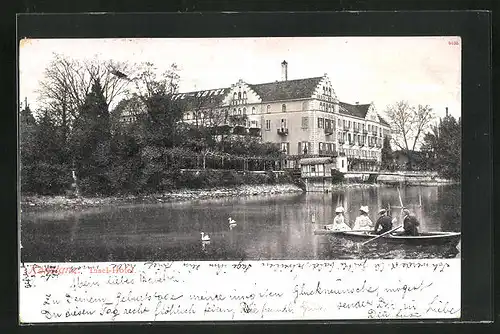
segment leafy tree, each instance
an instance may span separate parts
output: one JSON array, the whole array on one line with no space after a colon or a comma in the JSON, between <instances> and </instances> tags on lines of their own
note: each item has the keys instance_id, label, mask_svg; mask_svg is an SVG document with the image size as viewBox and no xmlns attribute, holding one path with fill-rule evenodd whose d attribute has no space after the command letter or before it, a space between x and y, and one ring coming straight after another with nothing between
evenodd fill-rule
<instances>
[{"instance_id":1,"label":"leafy tree","mask_svg":"<svg viewBox=\"0 0 500 334\"><path fill-rule=\"evenodd\" d=\"M461 179L461 118L457 121L452 115L448 115L440 120L439 125L433 127L431 131L426 134L424 138L424 143L422 146L422 150L426 153L428 160L428 168L435 170L443 177L448 179L459 180Z\"/></svg>"},{"instance_id":2,"label":"leafy tree","mask_svg":"<svg viewBox=\"0 0 500 334\"><path fill-rule=\"evenodd\" d=\"M390 140L388 136L385 136L383 142L383 146L381 152L381 160L382 168L385 169L389 168L392 165L393 161L393 152L390 144Z\"/></svg>"},{"instance_id":3,"label":"leafy tree","mask_svg":"<svg viewBox=\"0 0 500 334\"><path fill-rule=\"evenodd\" d=\"M79 112L79 115L75 122L72 144L73 150L75 157L75 165L81 188L83 193L90 194L109 194L111 190L111 184L107 174L110 163L111 154L110 149L111 134L110 117L107 104L100 84L97 80L92 87L92 88Z\"/></svg>"},{"instance_id":4,"label":"leafy tree","mask_svg":"<svg viewBox=\"0 0 500 334\"><path fill-rule=\"evenodd\" d=\"M62 134L61 127L56 125L49 112L45 111L38 123L34 123L34 119L29 116L30 112L27 107L22 113L21 122L21 191L24 193L35 193L47 195L59 194L64 192L71 184L70 172L70 167L67 163L66 155L68 151L62 140Z\"/></svg>"}]
</instances>

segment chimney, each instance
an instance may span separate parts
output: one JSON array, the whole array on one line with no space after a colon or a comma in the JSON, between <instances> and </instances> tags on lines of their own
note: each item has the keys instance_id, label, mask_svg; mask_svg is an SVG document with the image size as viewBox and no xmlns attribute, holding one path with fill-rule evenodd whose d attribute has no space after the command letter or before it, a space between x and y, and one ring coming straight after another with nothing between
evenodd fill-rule
<instances>
[{"instance_id":1,"label":"chimney","mask_svg":"<svg viewBox=\"0 0 500 334\"><path fill-rule=\"evenodd\" d=\"M288 65L285 59L281 64L282 70L282 81L287 81L287 65Z\"/></svg>"},{"instance_id":2,"label":"chimney","mask_svg":"<svg viewBox=\"0 0 500 334\"><path fill-rule=\"evenodd\" d=\"M446 112L446 118L448 115L448 107L445 108Z\"/></svg>"}]
</instances>

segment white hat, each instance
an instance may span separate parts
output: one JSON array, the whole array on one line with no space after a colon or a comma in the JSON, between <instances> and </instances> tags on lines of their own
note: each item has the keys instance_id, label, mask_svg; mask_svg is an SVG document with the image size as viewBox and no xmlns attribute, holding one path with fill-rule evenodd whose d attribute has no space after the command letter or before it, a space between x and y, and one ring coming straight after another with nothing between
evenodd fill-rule
<instances>
[{"instance_id":1,"label":"white hat","mask_svg":"<svg viewBox=\"0 0 500 334\"><path fill-rule=\"evenodd\" d=\"M344 208L341 206L340 206L336 208L335 212L338 213L343 213L344 212Z\"/></svg>"},{"instance_id":2,"label":"white hat","mask_svg":"<svg viewBox=\"0 0 500 334\"><path fill-rule=\"evenodd\" d=\"M361 206L360 211L367 213L369 212L368 206Z\"/></svg>"}]
</instances>

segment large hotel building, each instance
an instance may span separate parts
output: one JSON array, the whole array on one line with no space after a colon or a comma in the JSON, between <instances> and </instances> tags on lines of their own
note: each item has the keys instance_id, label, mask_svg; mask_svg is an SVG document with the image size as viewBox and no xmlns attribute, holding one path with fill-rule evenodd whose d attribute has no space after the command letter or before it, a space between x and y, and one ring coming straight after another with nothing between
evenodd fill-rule
<instances>
[{"instance_id":1,"label":"large hotel building","mask_svg":"<svg viewBox=\"0 0 500 334\"><path fill-rule=\"evenodd\" d=\"M327 157L338 158L337 169L346 171L355 159L357 169L370 170L377 169L380 163L383 138L390 135L390 126L376 111L373 104L348 103L339 101L327 75L316 77L292 80L288 80L287 62L283 60L281 81L258 84L250 84L241 80L227 88L216 89L176 94L173 99L187 102L188 107L183 120L189 123L202 122L206 125L225 126L234 134L254 136L261 138L262 142L279 143L287 156L285 167L295 168L302 157ZM216 115L224 115L222 123L213 122Z\"/></svg>"}]
</instances>

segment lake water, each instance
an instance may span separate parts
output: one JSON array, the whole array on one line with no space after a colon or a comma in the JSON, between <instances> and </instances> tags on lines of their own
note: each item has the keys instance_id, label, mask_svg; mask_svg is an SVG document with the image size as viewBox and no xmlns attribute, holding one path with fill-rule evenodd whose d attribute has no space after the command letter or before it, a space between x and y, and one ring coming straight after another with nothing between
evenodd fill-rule
<instances>
[{"instance_id":1,"label":"lake water","mask_svg":"<svg viewBox=\"0 0 500 334\"><path fill-rule=\"evenodd\" d=\"M362 189L352 189L331 193L312 193L228 198L179 203L130 205L117 207L100 207L78 211L48 210L23 212L21 218L22 262L47 262L181 260L254 260L293 259L297 260L316 259L321 260L355 258L445 258L456 257L458 253L456 247L388 245L382 242L374 242L362 248L353 243L326 236L315 236L314 230L332 222L335 208L340 202L346 209L347 222L352 225L361 205L367 205L370 210L370 218L375 221L379 207L400 206L397 188L389 187L374 187ZM459 184L435 187L407 187L401 189L401 200L420 219L420 231L460 231L461 221L461 196ZM202 243L200 231L210 234L211 243ZM228 221L231 216L238 224L233 230L229 230ZM393 214L399 214L399 208L393 208Z\"/></svg>"}]
</instances>

